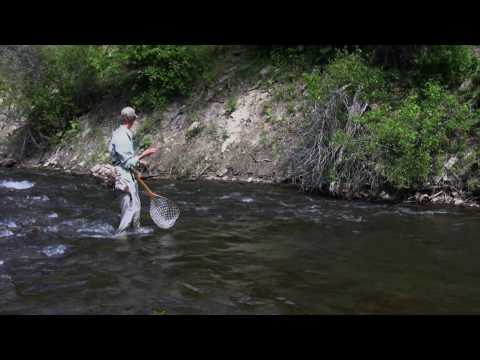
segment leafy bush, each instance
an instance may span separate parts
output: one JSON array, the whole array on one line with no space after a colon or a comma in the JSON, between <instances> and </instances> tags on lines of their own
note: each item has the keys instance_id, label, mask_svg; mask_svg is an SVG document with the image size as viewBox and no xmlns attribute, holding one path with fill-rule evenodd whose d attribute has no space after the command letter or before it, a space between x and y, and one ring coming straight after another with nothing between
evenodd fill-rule
<instances>
[{"instance_id":1,"label":"leafy bush","mask_svg":"<svg viewBox=\"0 0 480 360\"><path fill-rule=\"evenodd\" d=\"M229 115L236 111L237 105L237 99L234 97L230 97L226 103L225 106L225 111L226 115Z\"/></svg>"},{"instance_id":2,"label":"leafy bush","mask_svg":"<svg viewBox=\"0 0 480 360\"><path fill-rule=\"evenodd\" d=\"M205 70L208 65L208 59L210 48L206 46L185 46L163 45L128 45L118 49L114 57L120 66L108 68L109 72L124 71L128 74L127 79L134 92L138 95L136 99L137 105L142 106L160 107L165 104L165 99L172 96L189 94L193 83Z\"/></svg>"},{"instance_id":3,"label":"leafy bush","mask_svg":"<svg viewBox=\"0 0 480 360\"><path fill-rule=\"evenodd\" d=\"M153 143L153 139L152 135L148 134L147 134L142 137L142 140L139 147L140 150L144 150L150 147Z\"/></svg>"},{"instance_id":4,"label":"leafy bush","mask_svg":"<svg viewBox=\"0 0 480 360\"><path fill-rule=\"evenodd\" d=\"M471 46L459 45L437 45L433 46L423 47L415 59L414 73L421 79L432 79L456 86L457 86L468 76L478 70L479 63L475 55Z\"/></svg>"},{"instance_id":5,"label":"leafy bush","mask_svg":"<svg viewBox=\"0 0 480 360\"><path fill-rule=\"evenodd\" d=\"M309 110L299 130L301 143L291 151L290 160L294 176L305 190L318 189L333 181L340 190L350 192L358 191L367 186L374 190L386 186L398 189L413 188L422 184L438 173L442 158L461 150L477 121L477 113L465 102L437 82L427 82L424 87L406 94L394 93L395 87L390 85L389 80L396 80L396 74L374 66L362 52L356 51L352 53L341 52L322 72L315 71L305 76L308 92Z\"/></svg>"},{"instance_id":6,"label":"leafy bush","mask_svg":"<svg viewBox=\"0 0 480 360\"><path fill-rule=\"evenodd\" d=\"M291 151L290 160L295 179L299 181L303 189L307 191L322 188L324 184L335 181L356 190L367 182L371 184L376 180L371 171L364 166L362 152L355 148L357 138L364 133L363 127L353 121L355 117L360 115L366 110L368 102L385 98L387 86L386 76L382 70L370 65L362 52L358 51L353 53L339 52L335 58L330 62L322 73L317 70L305 75L306 83L309 96L307 97L308 108L305 118L299 129L300 144Z\"/></svg>"},{"instance_id":7,"label":"leafy bush","mask_svg":"<svg viewBox=\"0 0 480 360\"><path fill-rule=\"evenodd\" d=\"M408 81L412 81L414 86L422 86L426 81L435 80L446 85L454 86L458 86L462 80L478 71L479 62L473 51L473 47L469 45L427 45L379 45L375 46L366 46L365 49L371 52L376 63L381 65L388 69L397 69L402 71L402 77Z\"/></svg>"},{"instance_id":8,"label":"leafy bush","mask_svg":"<svg viewBox=\"0 0 480 360\"><path fill-rule=\"evenodd\" d=\"M25 109L32 134L42 143L48 142L48 139L59 131L68 128L71 120L84 112L88 111L102 93L97 81L95 68L90 64L88 60L94 48L90 46L46 46L39 49L41 67L36 73L32 74L21 83L16 85L21 88L23 101L22 105ZM32 80L35 75L35 81Z\"/></svg>"},{"instance_id":9,"label":"leafy bush","mask_svg":"<svg viewBox=\"0 0 480 360\"><path fill-rule=\"evenodd\" d=\"M305 78L310 99L314 101L323 101L329 97L334 92L347 85L347 93L353 95L360 85L363 89L363 93L368 95L369 100L378 100L387 98L387 75L380 69L370 65L369 61L361 50L351 53L340 51L331 63L327 66L322 73L318 68L309 74L305 74Z\"/></svg>"},{"instance_id":10,"label":"leafy bush","mask_svg":"<svg viewBox=\"0 0 480 360\"><path fill-rule=\"evenodd\" d=\"M28 130L29 138L36 146L59 140L63 135L57 136L69 128L71 120L90 110L108 94L115 96L121 95L129 98L131 103L138 107L163 107L171 96L188 94L192 84L208 65L208 59L211 53L209 46L137 45L116 46L76 45L58 46L45 46L5 48L0 59L3 70L0 85L2 96L13 87L16 91L15 103L29 120Z\"/></svg>"},{"instance_id":11,"label":"leafy bush","mask_svg":"<svg viewBox=\"0 0 480 360\"><path fill-rule=\"evenodd\" d=\"M263 46L255 46L254 51L260 56L267 59L277 66L289 67L295 69L304 69L314 64L324 64L328 62L335 53L335 49L333 46L325 45L320 46L304 45L292 45L288 46L286 45L282 46L278 45L265 45Z\"/></svg>"},{"instance_id":12,"label":"leafy bush","mask_svg":"<svg viewBox=\"0 0 480 360\"><path fill-rule=\"evenodd\" d=\"M402 188L416 186L428 180L429 176L434 175L439 163L438 159L444 154L456 152L471 127L475 122L475 114L467 104L460 103L457 97L444 89L437 83L429 83L418 93L414 92L406 98L398 109L385 105L368 113L357 120L368 129L365 140L368 140L365 150L377 157L377 167L386 180L397 188Z\"/></svg>"}]
</instances>

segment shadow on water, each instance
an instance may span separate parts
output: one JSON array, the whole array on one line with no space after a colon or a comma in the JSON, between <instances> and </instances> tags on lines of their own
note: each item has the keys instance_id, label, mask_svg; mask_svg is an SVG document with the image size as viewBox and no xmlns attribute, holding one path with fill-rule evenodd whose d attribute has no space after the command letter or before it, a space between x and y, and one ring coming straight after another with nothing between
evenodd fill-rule
<instances>
[{"instance_id":1,"label":"shadow on water","mask_svg":"<svg viewBox=\"0 0 480 360\"><path fill-rule=\"evenodd\" d=\"M447 208L421 208L413 206L350 202L305 196L295 191L266 186L201 182L193 183L151 182L153 188L175 200L182 209L182 215L174 229L167 231L157 229L148 216L148 198L142 195L142 231L120 238L113 235L119 220L118 199L91 179L41 171L2 170L0 176L0 314L149 314L159 312L170 314L316 314L359 313L480 313L476 300L480 295L477 284L480 273L478 233L480 229L478 211Z\"/></svg>"}]
</instances>

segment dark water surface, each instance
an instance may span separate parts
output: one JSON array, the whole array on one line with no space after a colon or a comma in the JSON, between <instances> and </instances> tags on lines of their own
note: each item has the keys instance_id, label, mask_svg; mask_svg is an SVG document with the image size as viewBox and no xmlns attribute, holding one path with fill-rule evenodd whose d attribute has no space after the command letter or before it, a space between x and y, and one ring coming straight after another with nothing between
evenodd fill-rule
<instances>
[{"instance_id":1,"label":"dark water surface","mask_svg":"<svg viewBox=\"0 0 480 360\"><path fill-rule=\"evenodd\" d=\"M148 199L142 194L142 225L146 227L142 233L131 234L124 240L112 235L118 223L118 202L111 191L105 190L92 179L47 172L3 169L0 174L0 314L329 314L392 313L480 313L480 211L473 210L346 202L304 195L295 191L268 186L210 183L150 182L153 189L167 195L179 204L183 212L175 228L167 231L157 229L148 216Z\"/></svg>"}]
</instances>

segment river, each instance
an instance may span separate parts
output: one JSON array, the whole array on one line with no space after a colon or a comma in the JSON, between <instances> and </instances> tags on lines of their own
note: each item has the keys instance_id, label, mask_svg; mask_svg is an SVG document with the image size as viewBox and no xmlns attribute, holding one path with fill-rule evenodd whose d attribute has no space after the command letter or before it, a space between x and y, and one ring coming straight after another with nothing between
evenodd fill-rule
<instances>
[{"instance_id":1,"label":"river","mask_svg":"<svg viewBox=\"0 0 480 360\"><path fill-rule=\"evenodd\" d=\"M36 170L0 169L0 314L405 314L480 313L480 211L473 209L352 202L305 195L294 190L266 185L234 184L206 182L149 181L150 187L179 203L182 214L175 227L169 230L159 230L149 218L147 197L142 193L142 232L129 234L127 238L118 238L113 235L119 220L118 202L113 192L104 188L91 178Z\"/></svg>"}]
</instances>

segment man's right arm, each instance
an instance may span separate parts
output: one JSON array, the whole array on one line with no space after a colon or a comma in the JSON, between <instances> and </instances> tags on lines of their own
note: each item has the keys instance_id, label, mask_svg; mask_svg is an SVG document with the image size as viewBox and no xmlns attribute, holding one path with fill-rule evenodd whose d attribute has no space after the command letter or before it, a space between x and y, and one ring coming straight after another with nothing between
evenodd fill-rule
<instances>
[{"instance_id":1,"label":"man's right arm","mask_svg":"<svg viewBox=\"0 0 480 360\"><path fill-rule=\"evenodd\" d=\"M114 145L115 151L118 156L121 163L123 167L130 170L137 166L140 160L153 154L157 151L157 148L151 147L142 152L140 155L136 156L133 151L133 146L129 138L125 135L115 138Z\"/></svg>"},{"instance_id":2,"label":"man's right arm","mask_svg":"<svg viewBox=\"0 0 480 360\"><path fill-rule=\"evenodd\" d=\"M141 155L139 156L139 160L140 160L146 157L150 156L156 152L157 150L157 148L151 147L143 151Z\"/></svg>"}]
</instances>

